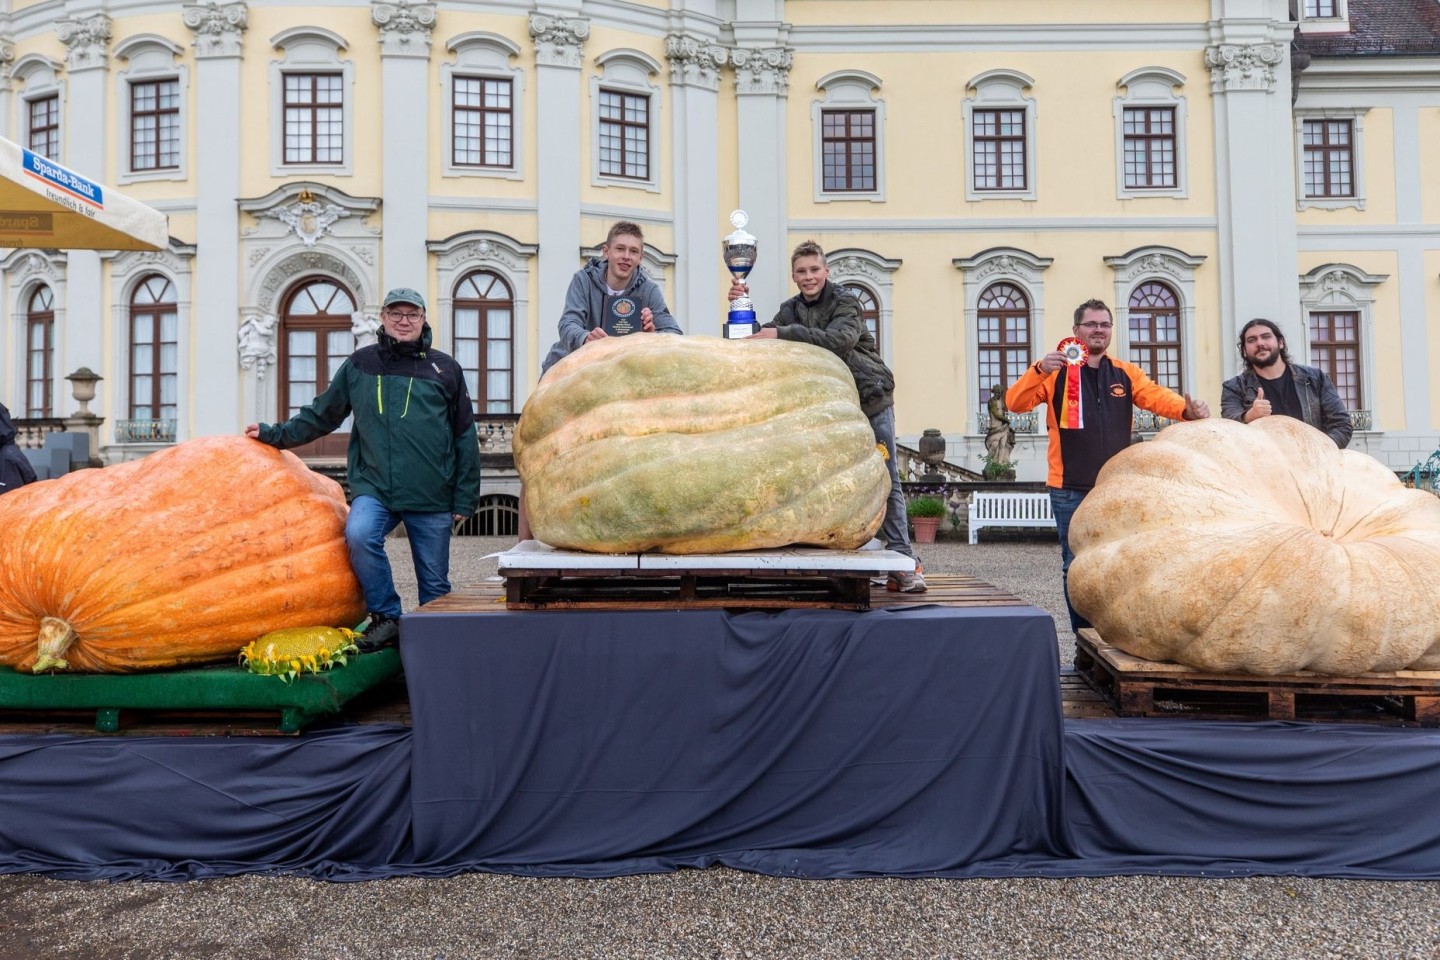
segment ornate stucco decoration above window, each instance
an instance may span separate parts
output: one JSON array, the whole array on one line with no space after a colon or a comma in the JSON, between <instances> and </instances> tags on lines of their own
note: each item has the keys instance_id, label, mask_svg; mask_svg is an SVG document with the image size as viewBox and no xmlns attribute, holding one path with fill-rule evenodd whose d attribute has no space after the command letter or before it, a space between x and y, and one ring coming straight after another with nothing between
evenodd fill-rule
<instances>
[{"instance_id":1,"label":"ornate stucco decoration above window","mask_svg":"<svg viewBox=\"0 0 1440 960\"><path fill-rule=\"evenodd\" d=\"M709 40L682 34L672 34L666 37L665 53L670 65L670 78L672 85L698 87L712 91L719 91L720 69L729 61L729 51L724 47Z\"/></svg>"},{"instance_id":2,"label":"ornate stucco decoration above window","mask_svg":"<svg viewBox=\"0 0 1440 960\"><path fill-rule=\"evenodd\" d=\"M431 31L436 21L436 4L432 2L413 2L409 0L390 0L386 2L372 0L372 21L380 30L380 42L382 54L387 56L406 55L428 58L431 41Z\"/></svg>"},{"instance_id":3,"label":"ornate stucco decoration above window","mask_svg":"<svg viewBox=\"0 0 1440 960\"><path fill-rule=\"evenodd\" d=\"M735 68L736 93L743 95L783 95L788 93L788 75L793 63L793 51L783 47L760 48L742 48L731 50L730 58Z\"/></svg>"},{"instance_id":4,"label":"ornate stucco decoration above window","mask_svg":"<svg viewBox=\"0 0 1440 960\"><path fill-rule=\"evenodd\" d=\"M56 36L67 48L66 66L72 71L106 67L108 63L108 49L112 34L112 21L106 14L97 13L92 15L62 19L55 22Z\"/></svg>"},{"instance_id":5,"label":"ornate stucco decoration above window","mask_svg":"<svg viewBox=\"0 0 1440 960\"><path fill-rule=\"evenodd\" d=\"M1217 93L1239 90L1260 90L1273 93L1276 83L1275 68L1283 62L1285 51L1281 45L1272 43L1244 44L1223 43L1207 47L1204 60L1211 73L1212 91Z\"/></svg>"},{"instance_id":6,"label":"ornate stucco decoration above window","mask_svg":"<svg viewBox=\"0 0 1440 960\"><path fill-rule=\"evenodd\" d=\"M541 65L569 67L579 69L582 65L582 52L584 44L590 33L590 20L583 18L564 18L532 13L529 20L529 31L535 46L537 63Z\"/></svg>"},{"instance_id":7,"label":"ornate stucco decoration above window","mask_svg":"<svg viewBox=\"0 0 1440 960\"><path fill-rule=\"evenodd\" d=\"M209 2L188 4L183 7L184 24L196 33L194 43L197 59L241 56L243 35L248 26L248 8L244 2L222 3L215 0Z\"/></svg>"},{"instance_id":8,"label":"ornate stucco decoration above window","mask_svg":"<svg viewBox=\"0 0 1440 960\"><path fill-rule=\"evenodd\" d=\"M294 203L284 207L259 212L256 216L274 218L292 229L296 237L307 247L313 247L335 221L350 216L349 211L334 203L320 203L309 189L301 190Z\"/></svg>"}]
</instances>

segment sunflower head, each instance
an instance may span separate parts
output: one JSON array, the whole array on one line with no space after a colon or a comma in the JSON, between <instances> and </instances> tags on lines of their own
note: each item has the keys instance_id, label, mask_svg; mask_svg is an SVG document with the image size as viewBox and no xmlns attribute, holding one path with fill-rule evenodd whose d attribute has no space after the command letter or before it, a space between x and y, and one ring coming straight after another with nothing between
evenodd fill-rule
<instances>
[{"instance_id":1,"label":"sunflower head","mask_svg":"<svg viewBox=\"0 0 1440 960\"><path fill-rule=\"evenodd\" d=\"M318 626L289 628L270 632L247 645L239 653L239 661L253 673L277 676L288 684L303 672L314 673L347 663L349 654L358 652L353 641L358 635L349 629Z\"/></svg>"}]
</instances>

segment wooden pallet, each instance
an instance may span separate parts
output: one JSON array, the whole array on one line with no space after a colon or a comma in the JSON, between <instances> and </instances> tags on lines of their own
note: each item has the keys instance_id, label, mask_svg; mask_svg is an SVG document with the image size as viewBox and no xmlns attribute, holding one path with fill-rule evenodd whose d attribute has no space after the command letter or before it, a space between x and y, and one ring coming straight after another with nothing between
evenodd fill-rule
<instances>
[{"instance_id":1,"label":"wooden pallet","mask_svg":"<svg viewBox=\"0 0 1440 960\"><path fill-rule=\"evenodd\" d=\"M1077 633L1075 669L1124 716L1178 716L1209 719L1300 719L1440 726L1440 671L1403 671L1363 674L1356 677L1335 677L1307 672L1270 677L1236 673L1212 674L1174 663L1149 661L1129 654L1106 643L1094 629L1085 628Z\"/></svg>"},{"instance_id":2,"label":"wooden pallet","mask_svg":"<svg viewBox=\"0 0 1440 960\"><path fill-rule=\"evenodd\" d=\"M506 608L513 610L569 609L613 610L624 609L756 609L823 608L863 610L870 606L870 572L844 573L798 570L781 573L725 570L679 570L661 575L638 575L633 571L587 571L583 577L565 570L534 570L505 577Z\"/></svg>"},{"instance_id":3,"label":"wooden pallet","mask_svg":"<svg viewBox=\"0 0 1440 960\"><path fill-rule=\"evenodd\" d=\"M868 593L867 605L871 608L916 604L937 604L962 607L1027 605L1024 601L989 584L969 576L927 576L928 592L909 594L887 590L884 586L870 584L868 579L860 581ZM457 585L449 595L434 600L420 608L420 612L463 613L501 612L508 609L505 581L498 577L484 582ZM615 605L624 609L676 609L688 606L671 598L649 604L630 602ZM707 606L726 608L755 608L751 603L728 600ZM575 609L577 605L566 606L563 602L545 605L546 610ZM796 607L802 604L781 601L770 608ZM592 604L585 609L606 609Z\"/></svg>"}]
</instances>

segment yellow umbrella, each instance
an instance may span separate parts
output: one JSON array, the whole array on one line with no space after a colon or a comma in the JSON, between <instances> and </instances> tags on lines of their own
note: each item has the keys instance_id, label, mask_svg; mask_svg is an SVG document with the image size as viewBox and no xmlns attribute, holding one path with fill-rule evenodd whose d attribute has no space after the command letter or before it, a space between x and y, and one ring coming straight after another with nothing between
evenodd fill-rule
<instances>
[{"instance_id":1,"label":"yellow umbrella","mask_svg":"<svg viewBox=\"0 0 1440 960\"><path fill-rule=\"evenodd\" d=\"M167 217L160 212L8 140L0 139L0 248L31 247L63 249L158 250L168 243Z\"/></svg>"}]
</instances>

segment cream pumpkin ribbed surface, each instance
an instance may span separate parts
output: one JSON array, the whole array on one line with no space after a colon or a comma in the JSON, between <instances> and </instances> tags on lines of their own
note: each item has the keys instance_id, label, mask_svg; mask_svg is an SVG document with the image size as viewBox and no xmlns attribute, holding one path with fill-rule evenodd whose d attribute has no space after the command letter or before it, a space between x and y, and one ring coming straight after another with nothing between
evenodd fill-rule
<instances>
[{"instance_id":1,"label":"cream pumpkin ribbed surface","mask_svg":"<svg viewBox=\"0 0 1440 960\"><path fill-rule=\"evenodd\" d=\"M889 476L847 366L834 354L812 345L780 340L728 340L706 337L636 334L588 343L552 367L526 403L513 443L533 535L552 546L599 552L654 551L679 554L713 553L801 544L851 549L864 545L881 525L889 490Z\"/></svg>"},{"instance_id":2,"label":"cream pumpkin ribbed surface","mask_svg":"<svg viewBox=\"0 0 1440 960\"><path fill-rule=\"evenodd\" d=\"M1109 461L1074 517L1069 535L1075 555L1069 574L1070 600L1110 644L1145 659L1174 661L1208 671L1274 675L1305 670L1337 676L1402 669L1440 669L1440 497L1405 488L1388 468L1364 453L1339 450L1324 434L1295 419L1271 415L1248 425L1217 418L1167 427L1151 442L1130 447Z\"/></svg>"}]
</instances>

